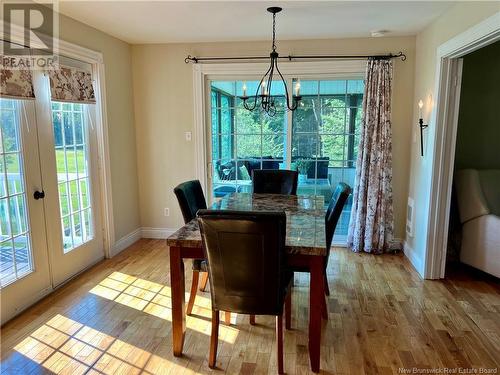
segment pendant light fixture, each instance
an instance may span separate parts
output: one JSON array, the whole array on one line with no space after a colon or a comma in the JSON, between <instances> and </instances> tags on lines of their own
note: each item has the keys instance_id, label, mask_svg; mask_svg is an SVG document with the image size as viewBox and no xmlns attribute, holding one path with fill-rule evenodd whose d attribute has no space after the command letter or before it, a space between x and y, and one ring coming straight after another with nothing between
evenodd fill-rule
<instances>
[{"instance_id":1,"label":"pendant light fixture","mask_svg":"<svg viewBox=\"0 0 500 375\"><path fill-rule=\"evenodd\" d=\"M295 92L292 96L291 104L286 81L283 76L278 67L278 59L279 55L276 49L276 14L283 10L279 7L270 7L266 10L271 13L273 18L272 50L270 54L270 66L260 81L254 96L247 96L247 90L246 83L243 84L243 96L239 97L243 102L244 108L250 111L260 108L270 116L274 116L277 112L277 104L276 100L278 96L272 96L273 79L281 80L284 89L284 93L286 100L286 108L291 111L296 109L301 99L300 92L300 82L296 81Z\"/></svg>"}]
</instances>

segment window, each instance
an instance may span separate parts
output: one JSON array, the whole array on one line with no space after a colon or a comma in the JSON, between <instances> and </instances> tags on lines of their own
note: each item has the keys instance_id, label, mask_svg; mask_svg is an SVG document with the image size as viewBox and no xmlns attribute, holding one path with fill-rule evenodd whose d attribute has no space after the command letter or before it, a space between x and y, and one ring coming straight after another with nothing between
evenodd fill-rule
<instances>
[{"instance_id":1,"label":"window","mask_svg":"<svg viewBox=\"0 0 500 375\"><path fill-rule=\"evenodd\" d=\"M23 161L23 147L20 132L20 101L0 98L0 118L1 122L0 131L0 269L0 286L4 286L17 280L29 273L33 270L29 223L26 202L27 202Z\"/></svg>"},{"instance_id":2,"label":"window","mask_svg":"<svg viewBox=\"0 0 500 375\"><path fill-rule=\"evenodd\" d=\"M213 178L213 193L215 197L220 197L232 192L251 192L251 174L253 169L272 169L285 168L284 164L286 135L287 127L286 113L282 112L272 118L259 111L250 112L245 109L238 95L242 95L242 81L213 81L211 87L211 102L212 108L211 119ZM246 82L249 90L255 89L259 82ZM282 106L284 102L284 96L279 98L279 102ZM280 95L277 91L274 95Z\"/></svg>"},{"instance_id":3,"label":"window","mask_svg":"<svg viewBox=\"0 0 500 375\"><path fill-rule=\"evenodd\" d=\"M327 206L337 184L342 181L354 186L355 168L361 125L364 84L363 79L301 80L302 101L298 109L292 112L284 111L284 93L281 84L274 85L272 95L278 96L279 106L278 113L272 117L259 110L250 112L243 107L241 100L243 81L211 81L212 187L213 196L217 198L233 192L251 192L251 174L254 169L290 169L299 171L298 195L322 195ZM347 203L337 226L335 242L345 242L352 203L351 198ZM254 94L259 81L246 81L247 91L250 95ZM293 87L293 80L289 80L289 87Z\"/></svg>"},{"instance_id":4,"label":"window","mask_svg":"<svg viewBox=\"0 0 500 375\"><path fill-rule=\"evenodd\" d=\"M63 235L63 248L65 253L70 251L93 238L91 205L88 157L88 128L86 119L85 104L52 102L52 120L54 135L60 210Z\"/></svg>"},{"instance_id":5,"label":"window","mask_svg":"<svg viewBox=\"0 0 500 375\"><path fill-rule=\"evenodd\" d=\"M212 147L214 158L218 160L221 159L225 160L232 159L232 157L234 146L234 117L233 113L234 107L234 97L227 94L224 91L214 88L211 93L212 117Z\"/></svg>"},{"instance_id":6,"label":"window","mask_svg":"<svg viewBox=\"0 0 500 375\"><path fill-rule=\"evenodd\" d=\"M323 195L325 199L325 205L329 203L332 191L339 182L345 182L352 187L354 184L357 153L361 128L362 108L362 103L364 88L364 80L301 80L301 92L303 99L300 107L292 114L292 160L291 167L299 171L298 194L308 194ZM336 241L345 241L347 233L352 203L352 197L350 197L343 211L336 228Z\"/></svg>"}]
</instances>

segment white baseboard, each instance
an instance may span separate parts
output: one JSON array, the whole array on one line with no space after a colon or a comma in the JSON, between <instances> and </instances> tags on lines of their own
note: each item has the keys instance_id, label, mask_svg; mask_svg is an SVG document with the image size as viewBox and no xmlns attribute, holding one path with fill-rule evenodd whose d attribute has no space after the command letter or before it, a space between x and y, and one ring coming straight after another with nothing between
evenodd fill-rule
<instances>
[{"instance_id":1,"label":"white baseboard","mask_svg":"<svg viewBox=\"0 0 500 375\"><path fill-rule=\"evenodd\" d=\"M423 278L424 272L423 267L423 263L421 258L409 245L405 240L403 246L404 253L419 275Z\"/></svg>"},{"instance_id":2,"label":"white baseboard","mask_svg":"<svg viewBox=\"0 0 500 375\"><path fill-rule=\"evenodd\" d=\"M138 228L116 241L113 245L111 249L110 258L116 255L142 238L157 239L165 239L175 232L179 228L161 228L141 227L143 228Z\"/></svg>"},{"instance_id":3,"label":"white baseboard","mask_svg":"<svg viewBox=\"0 0 500 375\"><path fill-rule=\"evenodd\" d=\"M145 227L141 228L141 234L142 238L159 239L166 239L176 231L179 229L177 228L160 228Z\"/></svg>"},{"instance_id":4,"label":"white baseboard","mask_svg":"<svg viewBox=\"0 0 500 375\"><path fill-rule=\"evenodd\" d=\"M179 228L153 228L146 227L142 228L138 228L116 241L111 248L110 257L117 255L131 245L138 241L142 238L148 238L165 239L176 231Z\"/></svg>"},{"instance_id":5,"label":"white baseboard","mask_svg":"<svg viewBox=\"0 0 500 375\"><path fill-rule=\"evenodd\" d=\"M111 249L111 253L110 256L112 257L116 255L125 249L130 246L141 238L141 228L138 228L116 241L113 245Z\"/></svg>"}]
</instances>

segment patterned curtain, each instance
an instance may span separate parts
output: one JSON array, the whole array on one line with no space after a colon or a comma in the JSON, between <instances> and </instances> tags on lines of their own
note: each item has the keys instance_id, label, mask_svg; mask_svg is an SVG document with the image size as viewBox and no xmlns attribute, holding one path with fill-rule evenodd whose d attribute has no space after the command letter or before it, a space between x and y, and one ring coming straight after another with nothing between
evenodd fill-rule
<instances>
[{"instance_id":1,"label":"patterned curtain","mask_svg":"<svg viewBox=\"0 0 500 375\"><path fill-rule=\"evenodd\" d=\"M49 70L48 72L50 79L51 99L57 101L79 103L96 103L91 74L88 72L62 66L56 70Z\"/></svg>"},{"instance_id":2,"label":"patterned curtain","mask_svg":"<svg viewBox=\"0 0 500 375\"><path fill-rule=\"evenodd\" d=\"M2 63L2 67L0 75L0 96L3 97L19 99L34 99L35 97L33 87L33 78L31 70L17 70L4 68ZM4 56L0 56L3 62Z\"/></svg>"},{"instance_id":3,"label":"patterned curtain","mask_svg":"<svg viewBox=\"0 0 500 375\"><path fill-rule=\"evenodd\" d=\"M365 91L363 101L363 109L362 130L356 166L356 175L348 237L348 246L355 252L383 253L393 248L393 212L392 189L392 141L391 118L392 68L392 62L388 60L382 60L370 59L367 64L365 83Z\"/></svg>"}]
</instances>

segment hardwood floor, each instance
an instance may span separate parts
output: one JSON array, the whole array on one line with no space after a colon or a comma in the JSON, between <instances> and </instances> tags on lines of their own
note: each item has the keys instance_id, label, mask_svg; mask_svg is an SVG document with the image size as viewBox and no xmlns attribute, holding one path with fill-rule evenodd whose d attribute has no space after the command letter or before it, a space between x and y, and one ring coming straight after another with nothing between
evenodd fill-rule
<instances>
[{"instance_id":1,"label":"hardwood floor","mask_svg":"<svg viewBox=\"0 0 500 375\"><path fill-rule=\"evenodd\" d=\"M184 357L176 358L172 355L170 295L167 247L164 240L142 240L112 259L104 261L43 300L1 328L2 374L56 373L61 374L180 374L211 373L208 364L211 313L209 292L198 292L192 316L188 317ZM328 300L329 320L323 322L321 356L321 368L323 374L402 374L401 368L428 368L483 368L498 369L500 362L500 286L496 280L473 280L465 275L452 275L446 281L422 281L403 255L372 256L355 254L345 249L334 249L330 258L329 277L330 296ZM232 314L233 326L220 325L216 373L253 374L277 373L274 317L256 317L256 325L249 325L249 317ZM284 344L285 370L288 374L309 374L307 343L308 274L297 274L293 291L292 331L285 331ZM189 279L191 275L190 266L185 266Z\"/></svg>"}]
</instances>

